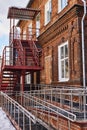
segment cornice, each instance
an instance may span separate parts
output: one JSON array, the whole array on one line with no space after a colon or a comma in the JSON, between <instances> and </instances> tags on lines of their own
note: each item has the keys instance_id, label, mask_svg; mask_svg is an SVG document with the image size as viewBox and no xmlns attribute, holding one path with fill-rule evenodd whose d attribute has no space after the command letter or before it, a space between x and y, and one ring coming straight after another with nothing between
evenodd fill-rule
<instances>
[{"instance_id":1,"label":"cornice","mask_svg":"<svg viewBox=\"0 0 87 130\"><path fill-rule=\"evenodd\" d=\"M77 17L82 17L83 13L82 14L83 10L83 6L79 5L75 5L67 11L61 16L57 19L55 23L53 24L42 33L38 38L39 43L42 45L46 43L50 40L59 35L63 32L67 30L68 28L68 24L71 20L72 18Z\"/></svg>"}]
</instances>

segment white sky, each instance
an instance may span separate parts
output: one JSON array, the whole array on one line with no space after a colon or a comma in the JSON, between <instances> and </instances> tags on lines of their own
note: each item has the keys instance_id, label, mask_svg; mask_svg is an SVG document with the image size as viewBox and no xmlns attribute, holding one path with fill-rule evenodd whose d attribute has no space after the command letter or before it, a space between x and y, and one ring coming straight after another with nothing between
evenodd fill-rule
<instances>
[{"instance_id":1,"label":"white sky","mask_svg":"<svg viewBox=\"0 0 87 130\"><path fill-rule=\"evenodd\" d=\"M0 0L0 55L2 55L2 51L5 45L9 45L9 28L10 22L9 24L9 19L7 19L8 9L9 7L13 6L22 7L26 7L27 3L28 5L29 0L2 0L4 1Z\"/></svg>"}]
</instances>

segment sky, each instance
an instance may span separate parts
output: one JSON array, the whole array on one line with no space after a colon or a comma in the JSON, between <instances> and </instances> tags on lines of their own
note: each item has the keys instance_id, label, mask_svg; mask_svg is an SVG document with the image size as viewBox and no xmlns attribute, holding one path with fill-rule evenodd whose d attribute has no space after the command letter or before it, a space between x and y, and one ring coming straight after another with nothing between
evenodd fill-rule
<instances>
[{"instance_id":1,"label":"sky","mask_svg":"<svg viewBox=\"0 0 87 130\"><path fill-rule=\"evenodd\" d=\"M28 5L29 0L3 0L5 1L0 0L0 56L2 56L2 51L4 48L4 47L9 45L9 31L10 21L11 20L7 19L8 11L9 7L13 6L20 7L26 7L27 3Z\"/></svg>"}]
</instances>

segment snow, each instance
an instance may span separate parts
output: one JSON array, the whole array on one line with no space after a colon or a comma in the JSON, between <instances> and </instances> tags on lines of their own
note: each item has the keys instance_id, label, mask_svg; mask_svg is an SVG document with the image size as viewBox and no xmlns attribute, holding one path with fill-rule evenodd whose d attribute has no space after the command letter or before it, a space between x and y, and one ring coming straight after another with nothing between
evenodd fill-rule
<instances>
[{"instance_id":1,"label":"snow","mask_svg":"<svg viewBox=\"0 0 87 130\"><path fill-rule=\"evenodd\" d=\"M16 130L13 126L8 118L5 113L2 109L1 107L0 109L0 130Z\"/></svg>"}]
</instances>

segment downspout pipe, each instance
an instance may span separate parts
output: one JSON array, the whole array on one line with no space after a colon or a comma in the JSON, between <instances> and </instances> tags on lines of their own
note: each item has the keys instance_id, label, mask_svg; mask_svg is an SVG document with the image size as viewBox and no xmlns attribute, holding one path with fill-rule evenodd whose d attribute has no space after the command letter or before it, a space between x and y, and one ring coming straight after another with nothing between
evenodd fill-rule
<instances>
[{"instance_id":1,"label":"downspout pipe","mask_svg":"<svg viewBox=\"0 0 87 130\"><path fill-rule=\"evenodd\" d=\"M86 89L86 73L85 73L85 49L84 49L84 44L85 44L84 40L86 39L84 38L84 20L85 20L85 16L86 16L86 0L82 0L83 4L84 4L84 14L83 14L82 21L81 21L81 26L82 26L82 66L83 66L83 88L84 88L84 90ZM84 103L84 122L86 120L86 106L85 105L86 104L86 96L85 96L85 93L83 97L83 103ZM85 92L85 91L84 91Z\"/></svg>"},{"instance_id":2,"label":"downspout pipe","mask_svg":"<svg viewBox=\"0 0 87 130\"><path fill-rule=\"evenodd\" d=\"M82 0L82 1L84 5L84 13L81 21L82 31L82 60L83 74L83 87L86 88L86 79L85 66L85 54L84 43L85 45L84 40L84 21L86 14L86 0Z\"/></svg>"}]
</instances>

